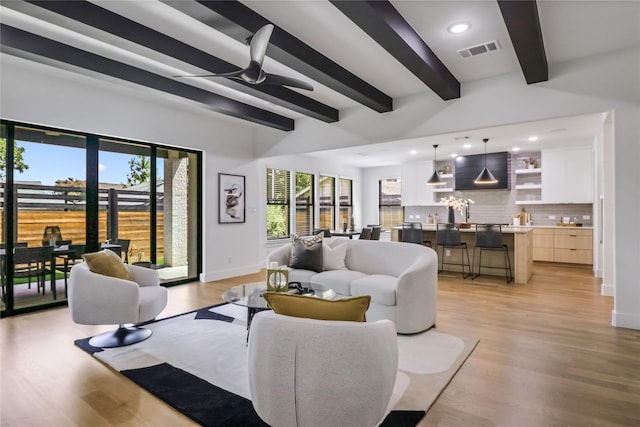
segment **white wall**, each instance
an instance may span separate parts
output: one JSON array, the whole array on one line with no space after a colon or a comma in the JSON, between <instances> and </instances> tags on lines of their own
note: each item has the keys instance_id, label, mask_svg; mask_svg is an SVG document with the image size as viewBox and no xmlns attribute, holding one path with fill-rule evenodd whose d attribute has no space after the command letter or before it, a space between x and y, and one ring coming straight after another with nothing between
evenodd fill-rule
<instances>
[{"instance_id":1,"label":"white wall","mask_svg":"<svg viewBox=\"0 0 640 427\"><path fill-rule=\"evenodd\" d=\"M0 115L5 119L54 127L196 149L203 150L204 201L203 271L202 280L209 280L257 271L261 264L259 257L260 251L256 243L259 215L252 209L259 209L262 204L255 184L258 180L255 160L252 128L233 120L226 120L216 113L206 114L189 103L176 99L168 102L164 96L155 93L141 94L138 88L124 88L118 84L104 83L90 77L80 77L52 67L37 65L25 60L1 54ZM219 172L247 175L247 211L245 224L218 225L217 220L217 176Z\"/></svg>"},{"instance_id":2,"label":"white wall","mask_svg":"<svg viewBox=\"0 0 640 427\"><path fill-rule=\"evenodd\" d=\"M615 254L615 269L614 276L615 302L612 323L618 326L640 329L640 277L635 271L640 259L640 228L636 225L640 204L640 193L637 189L640 182L640 92L640 49L628 49L561 63L550 63L550 81L527 86L520 72L485 79L462 84L460 99L444 102L436 102L427 95L408 97L394 101L394 111L380 115L370 113L364 109L347 111L336 125L304 119L296 121L297 130L282 137L269 130L257 130L261 153L295 153L303 151L309 145L315 148L323 143L332 148L361 145L362 141L379 142L461 131L566 116L614 111L614 134L612 143L602 149L612 155L614 167L604 171L605 180L614 193L605 195L606 209L615 214L615 229L604 230Z\"/></svg>"}]
</instances>

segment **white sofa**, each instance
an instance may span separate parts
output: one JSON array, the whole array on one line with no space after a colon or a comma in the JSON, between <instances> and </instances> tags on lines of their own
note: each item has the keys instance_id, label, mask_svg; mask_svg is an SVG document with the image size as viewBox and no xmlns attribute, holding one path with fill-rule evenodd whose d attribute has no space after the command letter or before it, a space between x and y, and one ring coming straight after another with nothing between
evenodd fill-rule
<instances>
[{"instance_id":1,"label":"white sofa","mask_svg":"<svg viewBox=\"0 0 640 427\"><path fill-rule=\"evenodd\" d=\"M366 315L368 321L387 319L394 321L398 333L405 334L417 333L426 330L435 325L437 298L437 273L438 265L436 252L430 248L418 244L382 241L352 240L338 237L324 239L323 245L324 271L320 272L289 268L289 280L309 284L315 291L325 291L330 289L336 292L336 298L366 295L371 295L371 303ZM276 262L281 266L288 266L291 249L291 244L285 244L269 254L267 263ZM344 253L344 247L337 247L346 244L346 252L344 256L344 268L336 268L336 253Z\"/></svg>"}]
</instances>

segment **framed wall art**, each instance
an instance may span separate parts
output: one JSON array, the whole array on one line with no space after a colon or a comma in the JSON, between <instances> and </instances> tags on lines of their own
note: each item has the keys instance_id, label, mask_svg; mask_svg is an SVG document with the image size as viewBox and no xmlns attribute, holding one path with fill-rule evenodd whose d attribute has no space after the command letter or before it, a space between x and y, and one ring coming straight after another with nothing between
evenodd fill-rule
<instances>
[{"instance_id":1,"label":"framed wall art","mask_svg":"<svg viewBox=\"0 0 640 427\"><path fill-rule=\"evenodd\" d=\"M219 214L218 223L222 224L229 223L245 223L245 176L221 173L218 174L219 188Z\"/></svg>"}]
</instances>

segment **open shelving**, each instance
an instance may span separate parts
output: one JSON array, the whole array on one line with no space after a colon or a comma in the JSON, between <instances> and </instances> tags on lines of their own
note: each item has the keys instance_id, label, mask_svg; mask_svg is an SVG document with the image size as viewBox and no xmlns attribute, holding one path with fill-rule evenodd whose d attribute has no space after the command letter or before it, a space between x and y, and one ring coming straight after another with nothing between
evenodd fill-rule
<instances>
[{"instance_id":1,"label":"open shelving","mask_svg":"<svg viewBox=\"0 0 640 427\"><path fill-rule=\"evenodd\" d=\"M518 205L523 204L542 204L542 197L541 193L542 187L541 181L542 168L537 168L515 169L516 183L514 187L515 190L519 190L518 199L515 203Z\"/></svg>"}]
</instances>

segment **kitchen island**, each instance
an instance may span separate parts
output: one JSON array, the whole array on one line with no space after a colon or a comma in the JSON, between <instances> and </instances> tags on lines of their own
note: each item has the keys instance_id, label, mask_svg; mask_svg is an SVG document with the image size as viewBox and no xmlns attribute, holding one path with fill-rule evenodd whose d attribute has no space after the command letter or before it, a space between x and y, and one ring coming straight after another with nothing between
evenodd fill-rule
<instances>
[{"instance_id":1,"label":"kitchen island","mask_svg":"<svg viewBox=\"0 0 640 427\"><path fill-rule=\"evenodd\" d=\"M511 261L515 283L526 284L533 273L533 238L532 227L522 227L502 226L503 243L507 244ZM504 274L504 270L484 267L486 265L500 268L504 268L504 258L502 252L484 251L483 255L483 268L481 274L499 275ZM474 266L473 253L475 242L475 226L468 229L460 229L461 241L467 244L473 271L477 272L477 258ZM424 240L430 240L434 249L436 249L436 224L422 224ZM392 227L391 236L391 241L402 241L402 226ZM454 250L448 257L447 262L460 263L460 251ZM444 264L445 271L462 271L460 266ZM442 256L442 252L438 250L438 257Z\"/></svg>"}]
</instances>

